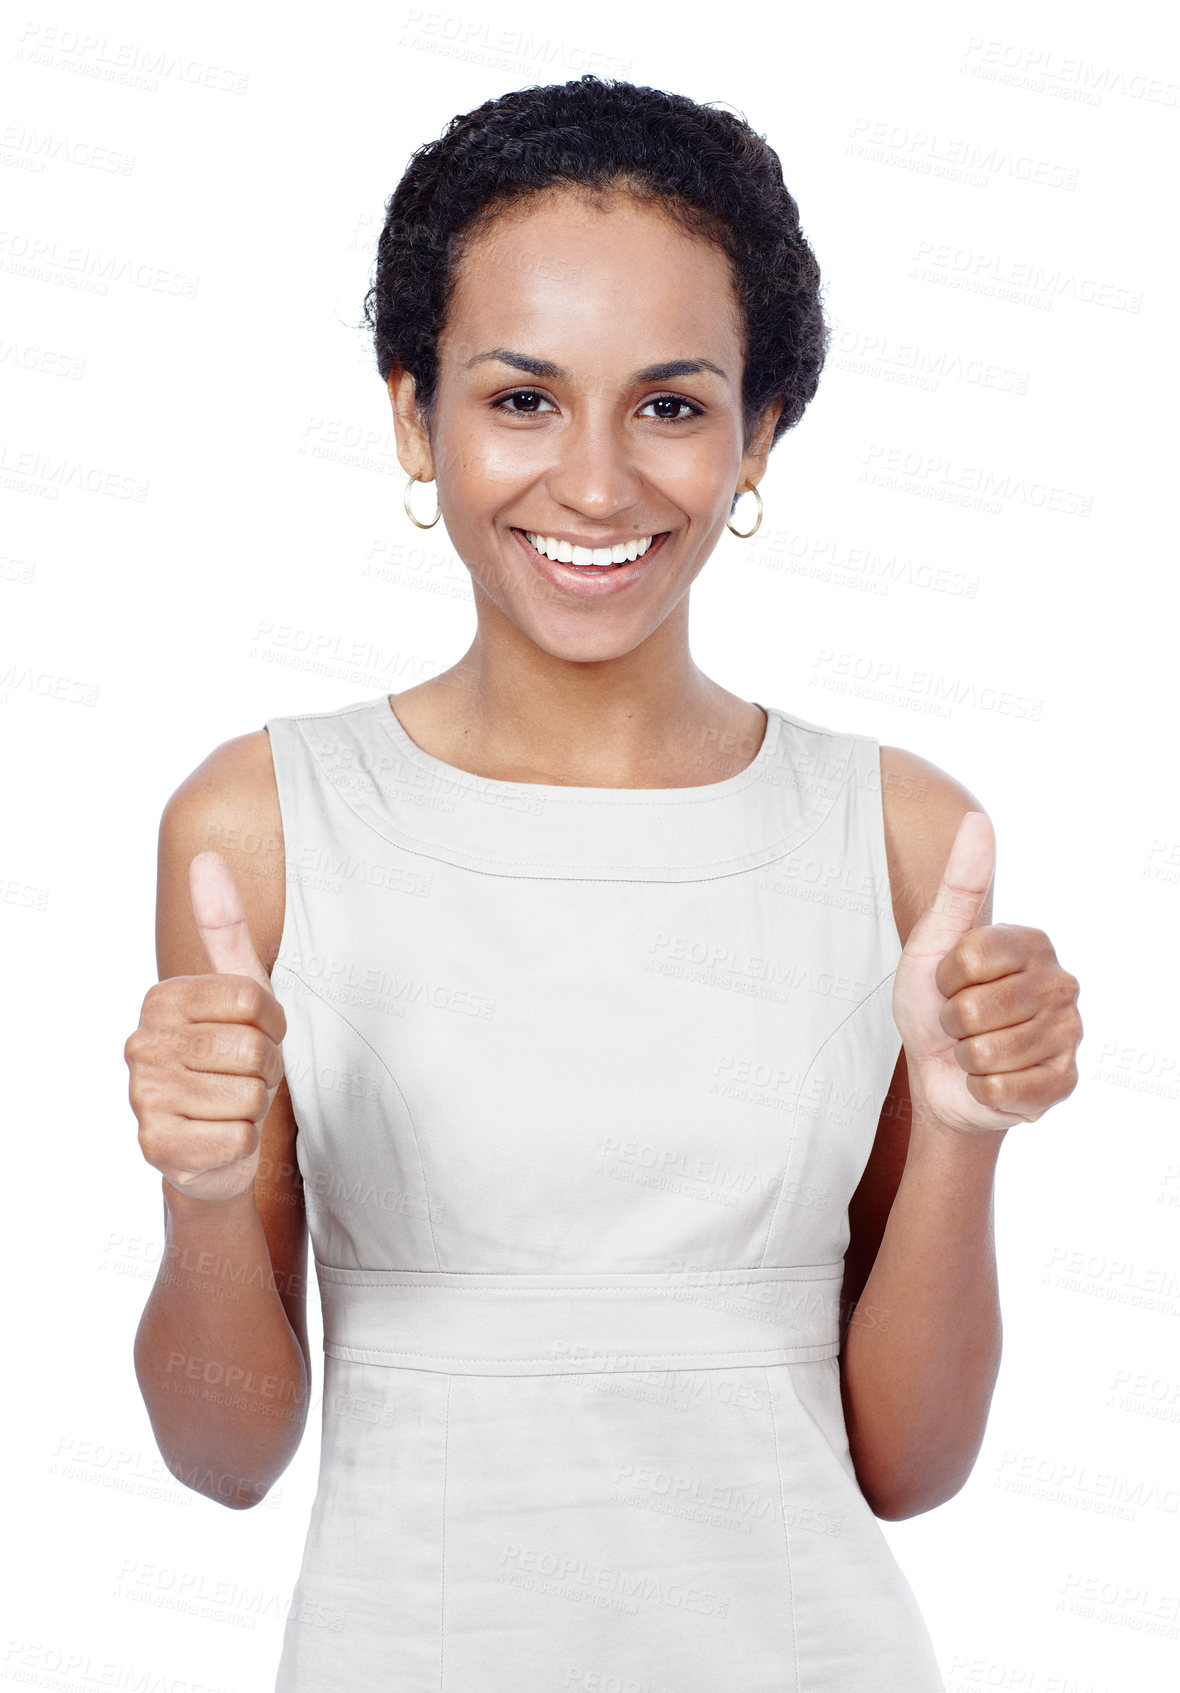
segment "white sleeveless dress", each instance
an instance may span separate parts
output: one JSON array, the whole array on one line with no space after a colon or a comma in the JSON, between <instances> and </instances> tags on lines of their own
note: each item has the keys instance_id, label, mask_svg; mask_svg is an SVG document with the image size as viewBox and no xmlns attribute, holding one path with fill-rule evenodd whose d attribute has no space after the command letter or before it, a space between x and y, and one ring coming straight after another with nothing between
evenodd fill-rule
<instances>
[{"instance_id":1,"label":"white sleeveless dress","mask_svg":"<svg viewBox=\"0 0 1180 1693\"><path fill-rule=\"evenodd\" d=\"M877 742L770 709L764 742L745 771L711 786L634 790L504 783L463 772L416 747L383 696L334 710L268 720L287 854L286 920L272 983L289 1021L283 1046L325 1329L320 1477L274 1693L944 1693L917 1601L856 1482L839 1386L840 1296L850 1199L865 1166L900 1045L890 1008L899 950L885 852Z\"/></svg>"}]
</instances>

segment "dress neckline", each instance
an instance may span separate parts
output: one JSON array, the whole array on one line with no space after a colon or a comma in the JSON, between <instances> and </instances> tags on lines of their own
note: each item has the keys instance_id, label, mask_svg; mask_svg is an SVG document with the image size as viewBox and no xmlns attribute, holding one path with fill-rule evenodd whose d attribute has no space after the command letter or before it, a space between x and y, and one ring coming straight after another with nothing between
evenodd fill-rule
<instances>
[{"instance_id":1,"label":"dress neckline","mask_svg":"<svg viewBox=\"0 0 1180 1693\"><path fill-rule=\"evenodd\" d=\"M411 738L394 711L388 694L369 702L397 748L411 764L454 787L466 788L484 793L529 794L573 802L619 802L629 804L670 804L698 802L727 797L761 778L775 755L780 735L782 716L775 708L752 702L767 715L761 744L749 764L731 776L714 783L653 788L569 785L506 781L482 776L448 763L425 751Z\"/></svg>"},{"instance_id":2,"label":"dress neckline","mask_svg":"<svg viewBox=\"0 0 1180 1693\"><path fill-rule=\"evenodd\" d=\"M701 882L766 867L808 840L838 800L850 777L871 786L876 773L875 743L866 738L808 723L772 706L762 705L767 721L761 744L747 767L718 783L666 788L612 788L505 782L463 770L427 753L412 740L384 695L293 719L328 789L382 840L421 859L485 874L522 879L591 882Z\"/></svg>"}]
</instances>

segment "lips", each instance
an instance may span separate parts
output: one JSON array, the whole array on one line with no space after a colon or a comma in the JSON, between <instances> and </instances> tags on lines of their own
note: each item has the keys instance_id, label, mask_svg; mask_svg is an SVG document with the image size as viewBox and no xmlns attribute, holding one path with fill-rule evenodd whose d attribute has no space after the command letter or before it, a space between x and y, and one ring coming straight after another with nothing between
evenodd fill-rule
<instances>
[{"instance_id":1,"label":"lips","mask_svg":"<svg viewBox=\"0 0 1180 1693\"><path fill-rule=\"evenodd\" d=\"M613 542L578 542L534 532L524 531L525 536L533 547L552 562L571 564L576 568L602 568L634 561L646 554L653 542L653 535L633 536Z\"/></svg>"},{"instance_id":2,"label":"lips","mask_svg":"<svg viewBox=\"0 0 1180 1693\"><path fill-rule=\"evenodd\" d=\"M640 579L660 552L670 532L655 533L646 551L640 558L604 565L579 565L550 558L546 552L539 551L523 530L515 527L511 531L529 561L543 578L564 594L574 598L596 598L608 596L619 590L625 590Z\"/></svg>"}]
</instances>

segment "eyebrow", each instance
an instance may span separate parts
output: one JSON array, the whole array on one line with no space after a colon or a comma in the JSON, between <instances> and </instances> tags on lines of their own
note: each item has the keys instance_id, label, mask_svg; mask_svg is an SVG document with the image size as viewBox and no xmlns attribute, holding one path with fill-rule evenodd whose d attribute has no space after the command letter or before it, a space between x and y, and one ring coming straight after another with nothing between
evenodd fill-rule
<instances>
[{"instance_id":1,"label":"eyebrow","mask_svg":"<svg viewBox=\"0 0 1180 1693\"><path fill-rule=\"evenodd\" d=\"M570 372L552 362L504 348L495 348L466 360L463 368L467 369L483 361L493 360L510 365L540 379L553 380L570 380ZM630 381L634 383L659 382L707 371L727 380L727 373L720 367L705 358L672 360L650 365L632 373Z\"/></svg>"}]
</instances>

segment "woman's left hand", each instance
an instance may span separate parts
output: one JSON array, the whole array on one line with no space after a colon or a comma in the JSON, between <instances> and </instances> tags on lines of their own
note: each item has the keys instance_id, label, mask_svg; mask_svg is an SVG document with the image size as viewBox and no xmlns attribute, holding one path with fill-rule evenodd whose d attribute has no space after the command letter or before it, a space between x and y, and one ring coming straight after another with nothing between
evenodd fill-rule
<instances>
[{"instance_id":1,"label":"woman's left hand","mask_svg":"<svg viewBox=\"0 0 1180 1693\"><path fill-rule=\"evenodd\" d=\"M1007 1128L1020 1121L1032 1122L1074 1090L1078 1079L1075 1055L1083 1030L1076 1003L1081 984L1060 966L1048 937L1042 930L1004 923L973 927L994 873L995 841L990 819L981 811L968 811L961 820L934 899L908 935L896 972L891 1007L906 1055L910 1093L915 1115L931 1116L945 1127L967 1133Z\"/></svg>"}]
</instances>

